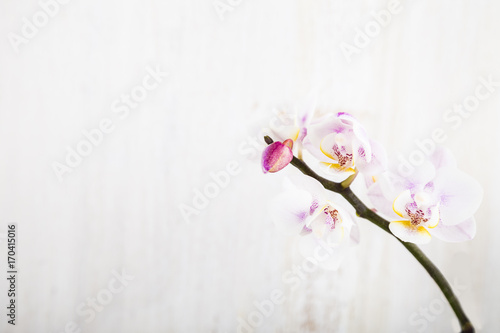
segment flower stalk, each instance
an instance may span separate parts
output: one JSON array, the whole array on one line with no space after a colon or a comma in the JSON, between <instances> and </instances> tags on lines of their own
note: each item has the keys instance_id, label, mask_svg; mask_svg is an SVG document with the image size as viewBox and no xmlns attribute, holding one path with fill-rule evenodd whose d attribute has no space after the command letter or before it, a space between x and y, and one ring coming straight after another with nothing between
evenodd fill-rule
<instances>
[{"instance_id":1,"label":"flower stalk","mask_svg":"<svg viewBox=\"0 0 500 333\"><path fill-rule=\"evenodd\" d=\"M335 192L343 196L355 209L358 216L367 220L373 223L397 239L413 256L424 268L442 291L457 317L460 323L461 329L461 333L475 333L474 327L463 310L459 301L445 277L426 255L422 252L418 246L412 243L403 241L393 235L389 228L389 222L367 207L354 193L350 188L350 185L354 179L355 174L342 183L334 182L320 176L316 173L302 160L294 156L290 163L304 174L313 178L320 182L325 189ZM275 142L268 136L264 136L265 142L269 145Z\"/></svg>"}]
</instances>

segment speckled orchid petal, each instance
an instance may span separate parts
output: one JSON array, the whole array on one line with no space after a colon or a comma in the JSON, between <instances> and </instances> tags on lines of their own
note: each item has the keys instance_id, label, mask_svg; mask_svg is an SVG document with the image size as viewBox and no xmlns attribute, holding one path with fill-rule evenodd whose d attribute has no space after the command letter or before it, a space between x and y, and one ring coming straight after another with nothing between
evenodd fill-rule
<instances>
[{"instance_id":1,"label":"speckled orchid petal","mask_svg":"<svg viewBox=\"0 0 500 333\"><path fill-rule=\"evenodd\" d=\"M288 139L283 142L275 142L268 146L264 151L262 157L262 164L263 172L265 173L269 172L273 173L281 170L289 164L293 158L292 148L293 144L293 140Z\"/></svg>"}]
</instances>

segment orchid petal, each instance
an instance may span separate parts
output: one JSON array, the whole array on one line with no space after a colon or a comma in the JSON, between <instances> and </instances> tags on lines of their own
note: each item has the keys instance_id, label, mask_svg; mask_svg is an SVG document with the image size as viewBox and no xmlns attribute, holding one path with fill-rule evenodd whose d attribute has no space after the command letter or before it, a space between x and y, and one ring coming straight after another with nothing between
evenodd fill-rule
<instances>
[{"instance_id":1,"label":"orchid petal","mask_svg":"<svg viewBox=\"0 0 500 333\"><path fill-rule=\"evenodd\" d=\"M406 177L407 183L406 187L411 188L422 187L434 179L436 175L436 169L432 163L428 161L426 161L414 170L412 174Z\"/></svg>"},{"instance_id":2,"label":"orchid petal","mask_svg":"<svg viewBox=\"0 0 500 333\"><path fill-rule=\"evenodd\" d=\"M271 200L269 209L274 223L279 230L287 234L298 234L304 227L307 219L310 215L311 206L314 201L312 197L308 192L296 190L297 191L288 191L280 194Z\"/></svg>"},{"instance_id":3,"label":"orchid petal","mask_svg":"<svg viewBox=\"0 0 500 333\"><path fill-rule=\"evenodd\" d=\"M351 225L350 236L350 240L349 245L352 246L359 244L360 238L360 234L359 227L356 225L358 224L353 223L352 227Z\"/></svg>"},{"instance_id":4,"label":"orchid petal","mask_svg":"<svg viewBox=\"0 0 500 333\"><path fill-rule=\"evenodd\" d=\"M318 95L315 91L314 91L309 94L303 105L299 110L298 115L297 113L298 118L298 122L301 127L307 126L310 122L314 114L316 107Z\"/></svg>"},{"instance_id":5,"label":"orchid petal","mask_svg":"<svg viewBox=\"0 0 500 333\"><path fill-rule=\"evenodd\" d=\"M333 248L329 246L322 240L317 238L312 233L301 237L298 248L303 257L315 264L325 269L330 270L337 270L345 257L346 252L344 247Z\"/></svg>"},{"instance_id":6,"label":"orchid petal","mask_svg":"<svg viewBox=\"0 0 500 333\"><path fill-rule=\"evenodd\" d=\"M310 140L309 136L306 136L303 142L303 146L314 158L320 162L331 163L332 159L324 154L320 149L319 146L314 146Z\"/></svg>"},{"instance_id":7,"label":"orchid petal","mask_svg":"<svg viewBox=\"0 0 500 333\"><path fill-rule=\"evenodd\" d=\"M304 177L304 175L297 170L295 170L296 172L290 174L285 178L284 183L284 190L300 190L305 191L311 194L314 199L319 199L325 196L325 189L319 181L314 178L310 177Z\"/></svg>"},{"instance_id":8,"label":"orchid petal","mask_svg":"<svg viewBox=\"0 0 500 333\"><path fill-rule=\"evenodd\" d=\"M483 191L478 182L468 175L455 168L446 167L440 169L433 183L436 191L440 199L440 204L441 221L446 225L455 225L461 222L465 218L471 217L478 209L482 200Z\"/></svg>"},{"instance_id":9,"label":"orchid petal","mask_svg":"<svg viewBox=\"0 0 500 333\"><path fill-rule=\"evenodd\" d=\"M334 157L332 152L332 148L336 143L336 139L337 135L336 133L332 133L324 137L319 146L322 153L329 158L336 161L336 157Z\"/></svg>"},{"instance_id":10,"label":"orchid petal","mask_svg":"<svg viewBox=\"0 0 500 333\"><path fill-rule=\"evenodd\" d=\"M438 226L430 231L432 235L444 241L451 242L460 242L472 240L475 236L476 232L476 225L474 217L471 217L456 225L451 226L447 226L442 223L438 224Z\"/></svg>"},{"instance_id":11,"label":"orchid petal","mask_svg":"<svg viewBox=\"0 0 500 333\"><path fill-rule=\"evenodd\" d=\"M342 182L350 176L357 172L352 167L345 169L341 168L339 164L336 163L320 162L319 167L320 174L335 182Z\"/></svg>"},{"instance_id":12,"label":"orchid petal","mask_svg":"<svg viewBox=\"0 0 500 333\"><path fill-rule=\"evenodd\" d=\"M313 124L310 127L308 131L308 137L310 141L314 146L319 147L324 137L330 134L335 133L343 133L347 132L350 128L345 124L340 121L337 117L330 115L324 119L321 123Z\"/></svg>"},{"instance_id":13,"label":"orchid petal","mask_svg":"<svg viewBox=\"0 0 500 333\"><path fill-rule=\"evenodd\" d=\"M431 215L429 219L425 224L425 227L430 228L434 228L438 225L440 220L439 205L431 208L430 207Z\"/></svg>"},{"instance_id":14,"label":"orchid petal","mask_svg":"<svg viewBox=\"0 0 500 333\"><path fill-rule=\"evenodd\" d=\"M343 167L337 163L333 163L321 162L320 164L323 166L336 171L337 172L344 172L348 175L350 175L356 172L357 171L353 168L352 167L346 168Z\"/></svg>"},{"instance_id":15,"label":"orchid petal","mask_svg":"<svg viewBox=\"0 0 500 333\"><path fill-rule=\"evenodd\" d=\"M424 227L420 226L416 227L412 226L410 221L403 220L405 221L394 221L389 224L389 228L392 233L401 240L405 242L409 242L417 244L425 244L430 242L431 238L430 234Z\"/></svg>"},{"instance_id":16,"label":"orchid petal","mask_svg":"<svg viewBox=\"0 0 500 333\"><path fill-rule=\"evenodd\" d=\"M393 211L398 215L401 217L408 217L408 215L405 210L406 210L406 205L409 203L413 202L413 198L412 198L410 190L405 190L407 191L404 191L394 200L393 205Z\"/></svg>"},{"instance_id":17,"label":"orchid petal","mask_svg":"<svg viewBox=\"0 0 500 333\"><path fill-rule=\"evenodd\" d=\"M360 144L356 147L355 151L358 152L360 147L364 150L365 154L365 158L367 163L370 163L372 158L372 151L371 144L365 129L359 124L356 122L353 127L353 131L355 135L360 142Z\"/></svg>"},{"instance_id":18,"label":"orchid petal","mask_svg":"<svg viewBox=\"0 0 500 333\"><path fill-rule=\"evenodd\" d=\"M355 164L358 169L364 174L366 186L369 187L376 181L375 177L383 173L387 168L387 155L385 150L381 144L370 139L370 143L372 152L371 161L368 163L366 159L358 152L358 156L355 160ZM366 155L366 151L364 151L365 157Z\"/></svg>"},{"instance_id":19,"label":"orchid petal","mask_svg":"<svg viewBox=\"0 0 500 333\"><path fill-rule=\"evenodd\" d=\"M276 141L283 141L287 139L291 139L294 141L296 140L299 134L300 130L296 123L295 116L290 114L283 111L278 111L274 113L276 117L270 122L270 128L272 132L272 136L278 140Z\"/></svg>"},{"instance_id":20,"label":"orchid petal","mask_svg":"<svg viewBox=\"0 0 500 333\"><path fill-rule=\"evenodd\" d=\"M395 195L390 195L384 188L384 179L379 180L369 187L367 194L373 206L376 210L384 215L390 219L398 219L398 215L400 218L401 216L395 213L392 207L393 203L388 197L395 197Z\"/></svg>"},{"instance_id":21,"label":"orchid petal","mask_svg":"<svg viewBox=\"0 0 500 333\"><path fill-rule=\"evenodd\" d=\"M457 167L457 163L451 151L448 149L444 147L440 146L438 146L433 153L429 158L429 159L436 169L439 169L445 167L451 167L455 168Z\"/></svg>"}]
</instances>

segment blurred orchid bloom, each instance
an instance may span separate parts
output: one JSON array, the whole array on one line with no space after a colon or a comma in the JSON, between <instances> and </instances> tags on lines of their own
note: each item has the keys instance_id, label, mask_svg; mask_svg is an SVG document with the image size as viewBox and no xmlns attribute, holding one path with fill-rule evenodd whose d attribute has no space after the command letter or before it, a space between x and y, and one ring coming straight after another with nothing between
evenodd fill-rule
<instances>
[{"instance_id":1,"label":"blurred orchid bloom","mask_svg":"<svg viewBox=\"0 0 500 333\"><path fill-rule=\"evenodd\" d=\"M281 122L279 125L273 123L271 127L272 132L272 136L282 141L289 139L300 144L296 145L299 149L304 138L307 134L307 128L311 121L316 107L316 102L317 98L315 93L311 93L305 101L304 104L293 112L281 112L277 115Z\"/></svg>"},{"instance_id":2,"label":"blurred orchid bloom","mask_svg":"<svg viewBox=\"0 0 500 333\"><path fill-rule=\"evenodd\" d=\"M265 173L269 172L273 173L281 170L289 164L293 158L292 147L293 149L293 141L290 139L286 139L283 143L278 141L273 143L265 148L262 157L262 164L263 172Z\"/></svg>"},{"instance_id":3,"label":"blurred orchid bloom","mask_svg":"<svg viewBox=\"0 0 500 333\"><path fill-rule=\"evenodd\" d=\"M449 151L443 148L437 148L431 157L429 161L420 166L410 177L404 178L394 173L388 173L369 188L368 195L376 209L388 216L391 221L389 227L392 233L403 241L419 244L428 243L431 239L431 235L448 242L458 242L470 240L476 235L476 225L473 215L479 207L482 200L483 189L473 178L459 170L453 157Z\"/></svg>"},{"instance_id":4,"label":"blurred orchid bloom","mask_svg":"<svg viewBox=\"0 0 500 333\"><path fill-rule=\"evenodd\" d=\"M386 155L384 149L377 143L369 139L364 128L354 117L347 113L342 112L329 115L320 121L310 126L303 146L315 157L319 160L321 165L331 174L337 176L338 180L342 180L358 171L364 173L367 186L373 182L372 176L380 173L385 169L386 161Z\"/></svg>"},{"instance_id":5,"label":"blurred orchid bloom","mask_svg":"<svg viewBox=\"0 0 500 333\"><path fill-rule=\"evenodd\" d=\"M300 253L306 258L326 269L333 270L337 269L341 263L348 249L359 242L359 231L350 213L341 206L326 196L326 192L319 182L311 178L302 177L295 179L293 183L287 179L286 186L287 191L277 196L271 203L270 209L275 223L278 229L284 232L294 234L300 234L299 249ZM325 252L320 256L320 251Z\"/></svg>"}]
</instances>

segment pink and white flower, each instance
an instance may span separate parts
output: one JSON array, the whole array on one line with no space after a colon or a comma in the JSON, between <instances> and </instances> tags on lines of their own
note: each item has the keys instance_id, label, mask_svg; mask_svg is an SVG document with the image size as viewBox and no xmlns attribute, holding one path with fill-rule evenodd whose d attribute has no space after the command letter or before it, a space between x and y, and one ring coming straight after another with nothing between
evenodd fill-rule
<instances>
[{"instance_id":1,"label":"pink and white flower","mask_svg":"<svg viewBox=\"0 0 500 333\"><path fill-rule=\"evenodd\" d=\"M354 117L347 113L341 112L340 113L328 115L322 121L311 125L308 130L306 138L304 142L304 146L320 163L330 174L337 175L336 180L342 180L358 171L364 173L367 183L372 182L372 176L381 172L385 169L386 161L386 157L385 152L379 144L369 139L365 129Z\"/></svg>"},{"instance_id":2,"label":"pink and white flower","mask_svg":"<svg viewBox=\"0 0 500 333\"><path fill-rule=\"evenodd\" d=\"M421 244L428 243L433 235L447 242L458 242L470 240L475 236L476 228L475 220L473 216L482 201L482 187L471 177L457 169L456 163L450 152L442 148L437 148L428 162L420 166L410 177L404 178L395 173L387 173L376 181L374 185L369 188L368 194L376 209L388 217L391 221L389 226L392 233L403 241Z\"/></svg>"},{"instance_id":3,"label":"pink and white flower","mask_svg":"<svg viewBox=\"0 0 500 333\"><path fill-rule=\"evenodd\" d=\"M316 94L312 94L304 101L303 105L292 112L282 112L278 114L279 121L278 124L272 123L271 124L272 137L278 140L282 141L290 139L296 143L299 143L295 146L300 149L301 144L304 138L307 134L307 129L313 118L316 106Z\"/></svg>"},{"instance_id":4,"label":"pink and white flower","mask_svg":"<svg viewBox=\"0 0 500 333\"><path fill-rule=\"evenodd\" d=\"M284 232L301 235L299 243L299 249L302 255L326 269L334 270L338 268L349 248L358 243L359 237L359 232L352 216L342 205L338 204L342 199L334 193L329 197L320 183L310 177L303 177L293 182L287 181L287 191L276 197L271 203L271 211L273 219L278 229ZM320 251L324 251L327 255L319 256Z\"/></svg>"}]
</instances>

